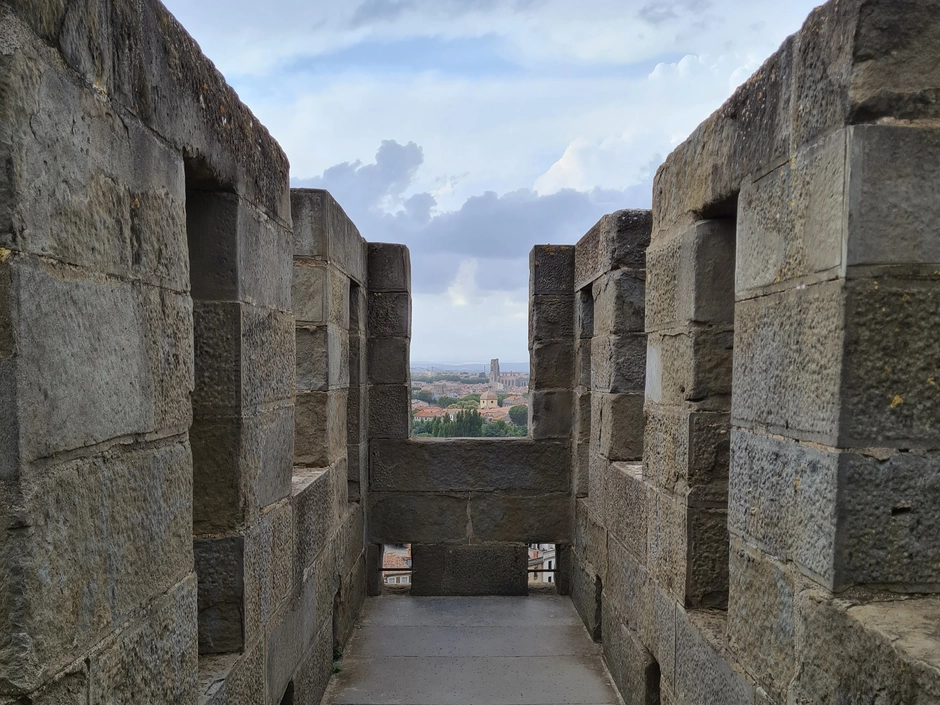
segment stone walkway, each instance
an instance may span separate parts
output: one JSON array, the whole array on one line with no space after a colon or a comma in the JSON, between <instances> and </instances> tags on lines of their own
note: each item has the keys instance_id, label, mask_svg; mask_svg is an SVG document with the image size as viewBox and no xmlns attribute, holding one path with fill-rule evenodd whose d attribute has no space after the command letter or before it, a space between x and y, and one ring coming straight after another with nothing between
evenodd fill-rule
<instances>
[{"instance_id":1,"label":"stone walkway","mask_svg":"<svg viewBox=\"0 0 940 705\"><path fill-rule=\"evenodd\" d=\"M569 599L555 596L462 598L385 596L368 599L343 659L341 672L333 679L322 703L336 705L615 705L620 703L603 664L600 647L591 641Z\"/></svg>"}]
</instances>

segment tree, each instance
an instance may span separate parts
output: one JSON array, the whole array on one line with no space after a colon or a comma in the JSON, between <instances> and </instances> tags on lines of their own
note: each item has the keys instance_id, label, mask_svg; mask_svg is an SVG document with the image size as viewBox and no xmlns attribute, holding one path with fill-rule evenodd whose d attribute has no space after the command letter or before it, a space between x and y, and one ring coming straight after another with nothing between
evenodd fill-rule
<instances>
[{"instance_id":1,"label":"tree","mask_svg":"<svg viewBox=\"0 0 940 705\"><path fill-rule=\"evenodd\" d=\"M429 390L421 390L412 392L412 398L418 400L423 401L430 404L434 400L433 393Z\"/></svg>"},{"instance_id":2,"label":"tree","mask_svg":"<svg viewBox=\"0 0 940 705\"><path fill-rule=\"evenodd\" d=\"M481 399L481 394L472 393L465 396L460 401L473 401L479 403Z\"/></svg>"},{"instance_id":3,"label":"tree","mask_svg":"<svg viewBox=\"0 0 940 705\"><path fill-rule=\"evenodd\" d=\"M505 393L499 393L498 395L497 393L498 406L502 406L503 405L503 401L510 395Z\"/></svg>"},{"instance_id":4,"label":"tree","mask_svg":"<svg viewBox=\"0 0 940 705\"><path fill-rule=\"evenodd\" d=\"M510 408L509 411L509 417L513 424L522 427L527 427L528 411L527 405L518 405Z\"/></svg>"},{"instance_id":5,"label":"tree","mask_svg":"<svg viewBox=\"0 0 940 705\"><path fill-rule=\"evenodd\" d=\"M447 408L459 401L457 398L448 396L442 396L437 399L437 405L443 408Z\"/></svg>"}]
</instances>

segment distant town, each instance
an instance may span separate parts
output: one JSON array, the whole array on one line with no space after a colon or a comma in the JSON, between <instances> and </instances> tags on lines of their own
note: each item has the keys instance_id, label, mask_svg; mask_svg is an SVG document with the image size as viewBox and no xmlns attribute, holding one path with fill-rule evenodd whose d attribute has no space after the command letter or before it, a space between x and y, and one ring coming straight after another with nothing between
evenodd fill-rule
<instances>
[{"instance_id":1,"label":"distant town","mask_svg":"<svg viewBox=\"0 0 940 705\"><path fill-rule=\"evenodd\" d=\"M433 367L412 367L411 405L412 409L412 435L418 437L521 437L527 434L529 371L500 371L499 359L492 359L488 369L482 366L479 372L463 370L437 369Z\"/></svg>"}]
</instances>

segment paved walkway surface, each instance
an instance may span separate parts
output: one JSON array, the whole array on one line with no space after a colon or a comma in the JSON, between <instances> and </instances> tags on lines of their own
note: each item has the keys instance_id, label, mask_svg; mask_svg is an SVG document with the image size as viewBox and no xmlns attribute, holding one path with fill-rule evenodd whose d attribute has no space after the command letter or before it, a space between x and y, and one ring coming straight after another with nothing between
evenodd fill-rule
<instances>
[{"instance_id":1,"label":"paved walkway surface","mask_svg":"<svg viewBox=\"0 0 940 705\"><path fill-rule=\"evenodd\" d=\"M334 705L613 705L620 703L603 664L600 647L591 641L569 599L555 596L463 598L386 596L368 599L345 652L340 673L334 677L322 703Z\"/></svg>"}]
</instances>

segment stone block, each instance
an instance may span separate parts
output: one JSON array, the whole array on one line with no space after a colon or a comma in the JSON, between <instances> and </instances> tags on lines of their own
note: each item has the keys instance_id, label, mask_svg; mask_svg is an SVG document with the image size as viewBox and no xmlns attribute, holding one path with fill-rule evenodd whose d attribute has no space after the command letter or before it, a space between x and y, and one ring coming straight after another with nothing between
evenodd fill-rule
<instances>
[{"instance_id":1,"label":"stone block","mask_svg":"<svg viewBox=\"0 0 940 705\"><path fill-rule=\"evenodd\" d=\"M333 506L333 495L329 470L297 468L293 476L291 500L293 508L294 561L296 565L296 572L301 573L313 564L314 560L323 552L327 545L328 539L338 521Z\"/></svg>"},{"instance_id":2,"label":"stone block","mask_svg":"<svg viewBox=\"0 0 940 705\"><path fill-rule=\"evenodd\" d=\"M592 395L590 391L582 391L583 388L575 391L574 397L575 401L574 436L574 440L578 443L586 445L590 443L591 435L592 403Z\"/></svg>"},{"instance_id":3,"label":"stone block","mask_svg":"<svg viewBox=\"0 0 940 705\"><path fill-rule=\"evenodd\" d=\"M589 443L576 443L572 451L572 475L571 488L574 495L580 498L588 498L590 487L590 447Z\"/></svg>"},{"instance_id":4,"label":"stone block","mask_svg":"<svg viewBox=\"0 0 940 705\"><path fill-rule=\"evenodd\" d=\"M795 584L785 565L735 539L731 544L728 616L728 632L729 644L736 654L742 666L777 700L784 700L787 688L795 673L795 625L794 604Z\"/></svg>"},{"instance_id":5,"label":"stone block","mask_svg":"<svg viewBox=\"0 0 940 705\"><path fill-rule=\"evenodd\" d=\"M608 529L638 561L645 563L647 547L647 507L649 500L648 489L642 478L642 463L613 463L606 475L605 489L606 513Z\"/></svg>"},{"instance_id":6,"label":"stone block","mask_svg":"<svg viewBox=\"0 0 940 705\"><path fill-rule=\"evenodd\" d=\"M735 333L729 329L695 327L684 330L665 334L652 334L648 337L647 366L645 383L646 395L652 402L675 406L694 405L696 409L727 411L732 381L733 353Z\"/></svg>"},{"instance_id":7,"label":"stone block","mask_svg":"<svg viewBox=\"0 0 940 705\"><path fill-rule=\"evenodd\" d=\"M347 409L347 445L364 443L368 440L367 417L367 386L350 387L348 392Z\"/></svg>"},{"instance_id":8,"label":"stone block","mask_svg":"<svg viewBox=\"0 0 940 705\"><path fill-rule=\"evenodd\" d=\"M530 373L529 386L530 390L570 389L574 387L574 345L572 339L566 340L536 340L530 344Z\"/></svg>"},{"instance_id":9,"label":"stone block","mask_svg":"<svg viewBox=\"0 0 940 705\"><path fill-rule=\"evenodd\" d=\"M608 544L609 560L603 595L606 609L610 607L616 613L618 620L637 634L638 638L648 641L653 632L655 618L653 601L652 582L643 560L637 560L614 535L609 535Z\"/></svg>"},{"instance_id":10,"label":"stone block","mask_svg":"<svg viewBox=\"0 0 940 705\"><path fill-rule=\"evenodd\" d=\"M676 615L679 609L675 600L660 588L657 583L652 582L651 587L653 608L652 621L652 633L648 638L649 645L660 666L663 684L667 684L671 687L675 684L676 662Z\"/></svg>"},{"instance_id":11,"label":"stone block","mask_svg":"<svg viewBox=\"0 0 940 705\"><path fill-rule=\"evenodd\" d=\"M293 265L292 294L292 305L294 317L298 323L304 323L314 325L319 325L327 323L329 306L330 290L328 267L325 263L319 261L303 260L296 260Z\"/></svg>"},{"instance_id":12,"label":"stone block","mask_svg":"<svg viewBox=\"0 0 940 705\"><path fill-rule=\"evenodd\" d=\"M607 526L606 475L611 464L597 449L592 447L589 453L588 502L589 509L600 524Z\"/></svg>"},{"instance_id":13,"label":"stone block","mask_svg":"<svg viewBox=\"0 0 940 705\"><path fill-rule=\"evenodd\" d=\"M652 227L652 212L645 210L620 210L602 217L598 222L576 245L576 288L580 290L602 275L613 270L624 268L644 269L646 260L646 250L650 243Z\"/></svg>"},{"instance_id":14,"label":"stone block","mask_svg":"<svg viewBox=\"0 0 940 705\"><path fill-rule=\"evenodd\" d=\"M374 243L370 242L367 246L368 258L368 288L370 292L411 292L411 263L409 250L406 246L396 244Z\"/></svg>"},{"instance_id":15,"label":"stone block","mask_svg":"<svg viewBox=\"0 0 940 705\"><path fill-rule=\"evenodd\" d=\"M603 276L594 282L592 292L594 301L593 312L593 334L598 335L620 335L628 333L642 333L645 329L645 292L646 276L644 270L616 270Z\"/></svg>"},{"instance_id":16,"label":"stone block","mask_svg":"<svg viewBox=\"0 0 940 705\"><path fill-rule=\"evenodd\" d=\"M822 591L803 590L796 593L796 639L798 644L796 677L791 684L789 695L796 702L826 701L831 702L866 702L875 692L887 702L908 703L929 702L940 695L940 679L937 674L935 625L938 617L937 600L929 598L856 604L851 601L835 600Z\"/></svg>"},{"instance_id":17,"label":"stone block","mask_svg":"<svg viewBox=\"0 0 940 705\"><path fill-rule=\"evenodd\" d=\"M843 263L843 243L847 205L845 200L846 172L846 130L840 130L817 143L805 146L790 160L760 179L743 185L738 203L738 231L737 268L735 286L740 298L754 296L761 288L778 286L808 277L817 277L839 270Z\"/></svg>"},{"instance_id":18,"label":"stone block","mask_svg":"<svg viewBox=\"0 0 940 705\"><path fill-rule=\"evenodd\" d=\"M504 545L465 545L461 546L422 544L413 544L413 567L411 596L474 596L497 595L528 595L528 556L526 545L520 543Z\"/></svg>"},{"instance_id":19,"label":"stone block","mask_svg":"<svg viewBox=\"0 0 940 705\"><path fill-rule=\"evenodd\" d=\"M653 490L650 495L648 537L648 565L651 576L672 596L681 604L686 604L688 573L688 535L686 510L677 499L672 496Z\"/></svg>"},{"instance_id":20,"label":"stone block","mask_svg":"<svg viewBox=\"0 0 940 705\"><path fill-rule=\"evenodd\" d=\"M292 596L272 619L272 623L266 636L267 646L266 653L265 680L267 687L267 702L278 703L283 694L287 689L304 655L314 644L317 632L317 594L314 577L302 582L297 594Z\"/></svg>"},{"instance_id":21,"label":"stone block","mask_svg":"<svg viewBox=\"0 0 940 705\"><path fill-rule=\"evenodd\" d=\"M336 266L345 274L360 284L365 283L365 243L355 226L335 199L326 190L312 189L290 189L291 208L294 236L293 243L295 256L326 261Z\"/></svg>"},{"instance_id":22,"label":"stone block","mask_svg":"<svg viewBox=\"0 0 940 705\"><path fill-rule=\"evenodd\" d=\"M347 446L348 500L352 502L358 502L362 499L368 488L368 443L361 443Z\"/></svg>"},{"instance_id":23,"label":"stone block","mask_svg":"<svg viewBox=\"0 0 940 705\"><path fill-rule=\"evenodd\" d=\"M529 341L548 340L573 338L575 319L573 294L538 295L529 299Z\"/></svg>"},{"instance_id":24,"label":"stone block","mask_svg":"<svg viewBox=\"0 0 940 705\"><path fill-rule=\"evenodd\" d=\"M410 339L398 337L370 337L367 346L368 355L367 372L369 384L387 384L410 385Z\"/></svg>"},{"instance_id":25,"label":"stone block","mask_svg":"<svg viewBox=\"0 0 940 705\"><path fill-rule=\"evenodd\" d=\"M688 507L687 512L687 559L688 563L685 602L686 606L726 609L728 596L728 563L729 537L727 525L727 513L724 509Z\"/></svg>"},{"instance_id":26,"label":"stone block","mask_svg":"<svg viewBox=\"0 0 940 705\"><path fill-rule=\"evenodd\" d=\"M408 438L410 434L410 387L406 385L370 385L368 389L368 401L369 437L377 439L386 438Z\"/></svg>"},{"instance_id":27,"label":"stone block","mask_svg":"<svg viewBox=\"0 0 940 705\"><path fill-rule=\"evenodd\" d=\"M611 394L595 392L592 396L592 421L591 428L593 448L608 460L613 461L641 460L643 456L643 443L645 420L643 408L644 398L642 394Z\"/></svg>"},{"instance_id":28,"label":"stone block","mask_svg":"<svg viewBox=\"0 0 940 705\"><path fill-rule=\"evenodd\" d=\"M352 372L350 342L350 335L334 324L317 326L297 326L296 331L296 388L301 391L325 391L332 388L347 387L350 383L350 377Z\"/></svg>"},{"instance_id":29,"label":"stone block","mask_svg":"<svg viewBox=\"0 0 940 705\"><path fill-rule=\"evenodd\" d=\"M196 608L197 600L196 575L191 574L149 604L140 616L98 644L88 657L90 689L89 702L98 705L115 702L168 702L196 705L198 668Z\"/></svg>"},{"instance_id":30,"label":"stone block","mask_svg":"<svg viewBox=\"0 0 940 705\"><path fill-rule=\"evenodd\" d=\"M656 486L678 495L689 494L690 501L726 503L728 477L730 462L730 417L725 413L694 411L671 408L648 402L646 406L646 421L644 443L644 476Z\"/></svg>"},{"instance_id":31,"label":"stone block","mask_svg":"<svg viewBox=\"0 0 940 705\"><path fill-rule=\"evenodd\" d=\"M737 303L735 329L733 420L737 426L763 425L791 437L835 445L838 427L845 313L843 284L836 281L791 290Z\"/></svg>"},{"instance_id":32,"label":"stone block","mask_svg":"<svg viewBox=\"0 0 940 705\"><path fill-rule=\"evenodd\" d=\"M390 544L399 543L468 543L468 493L408 493L371 491L369 495L368 536L370 543Z\"/></svg>"},{"instance_id":33,"label":"stone block","mask_svg":"<svg viewBox=\"0 0 940 705\"><path fill-rule=\"evenodd\" d=\"M473 539L482 542L559 543L571 543L573 532L573 507L569 492L531 494L513 493L488 493L471 493L469 504L469 521Z\"/></svg>"},{"instance_id":34,"label":"stone block","mask_svg":"<svg viewBox=\"0 0 940 705\"><path fill-rule=\"evenodd\" d=\"M266 645L260 641L243 654L228 654L213 656L204 656L199 658L199 686L198 695L200 705L235 705L246 702L255 703L264 702L265 670L264 650Z\"/></svg>"},{"instance_id":35,"label":"stone block","mask_svg":"<svg viewBox=\"0 0 940 705\"><path fill-rule=\"evenodd\" d=\"M298 668L293 682L294 686L294 702L298 705L318 705L321 701L330 679L332 672L332 649L333 645L332 636L332 624L329 622L321 624L312 646L303 657Z\"/></svg>"},{"instance_id":36,"label":"stone block","mask_svg":"<svg viewBox=\"0 0 940 705\"><path fill-rule=\"evenodd\" d=\"M266 625L292 592L294 574L293 567L293 522L290 501L284 501L274 506L255 524L246 531L244 553L244 636L246 644L263 637Z\"/></svg>"},{"instance_id":37,"label":"stone block","mask_svg":"<svg viewBox=\"0 0 940 705\"><path fill-rule=\"evenodd\" d=\"M528 425L531 438L536 440L557 438L555 439L569 438L572 430L573 392L568 390L530 391L528 408L529 414Z\"/></svg>"},{"instance_id":38,"label":"stone block","mask_svg":"<svg viewBox=\"0 0 940 705\"><path fill-rule=\"evenodd\" d=\"M365 335L350 334L348 338L349 342L348 357L348 364L349 376L348 383L350 387L354 387L367 384L367 339Z\"/></svg>"},{"instance_id":39,"label":"stone block","mask_svg":"<svg viewBox=\"0 0 940 705\"><path fill-rule=\"evenodd\" d=\"M687 611L680 608L676 613L676 671L675 690L679 702L693 704L720 703L727 705L754 705L754 688L732 658L728 650L725 634L727 618L723 612L713 610Z\"/></svg>"},{"instance_id":40,"label":"stone block","mask_svg":"<svg viewBox=\"0 0 940 705\"><path fill-rule=\"evenodd\" d=\"M848 129L848 162L849 174L847 188L848 206L847 265L912 264L916 263L935 264L940 261L940 246L936 231L937 218L940 213L934 194L940 178L940 130L926 127L879 125L857 125Z\"/></svg>"},{"instance_id":41,"label":"stone block","mask_svg":"<svg viewBox=\"0 0 940 705\"><path fill-rule=\"evenodd\" d=\"M529 298L541 295L553 295L572 296L574 292L574 267L575 247L569 246L537 245L531 251L529 257L530 274L529 285Z\"/></svg>"},{"instance_id":42,"label":"stone block","mask_svg":"<svg viewBox=\"0 0 940 705\"><path fill-rule=\"evenodd\" d=\"M295 464L311 467L327 467L344 454L346 446L347 390L341 389L325 392L310 392L298 393L295 399Z\"/></svg>"},{"instance_id":43,"label":"stone block","mask_svg":"<svg viewBox=\"0 0 940 705\"><path fill-rule=\"evenodd\" d=\"M241 347L242 329L241 304L234 302L213 302L195 301L193 307L193 319L194 389L192 395L192 406L197 417L222 412L232 413L241 406Z\"/></svg>"},{"instance_id":44,"label":"stone block","mask_svg":"<svg viewBox=\"0 0 940 705\"><path fill-rule=\"evenodd\" d=\"M684 326L690 322L709 324L731 324L734 318L735 284L735 221L732 217L700 221L690 228L672 237L655 243L650 249L645 294L647 331L657 331Z\"/></svg>"},{"instance_id":45,"label":"stone block","mask_svg":"<svg viewBox=\"0 0 940 705\"><path fill-rule=\"evenodd\" d=\"M602 613L603 652L609 672L623 700L626 705L654 705L659 702L660 684L660 670L649 650L645 648L639 637L632 629L620 622L615 612L605 602Z\"/></svg>"},{"instance_id":46,"label":"stone block","mask_svg":"<svg viewBox=\"0 0 940 705\"><path fill-rule=\"evenodd\" d=\"M192 424L193 406L191 392L194 386L193 319L193 305L188 296L176 294L152 287L140 287L141 317L144 323L147 340L147 349L154 392L154 430L166 432L184 432Z\"/></svg>"},{"instance_id":47,"label":"stone block","mask_svg":"<svg viewBox=\"0 0 940 705\"><path fill-rule=\"evenodd\" d=\"M243 407L251 407L291 399L296 389L295 376L296 367L295 352L295 327L291 314L243 305L241 312L240 362L241 366L241 403Z\"/></svg>"},{"instance_id":48,"label":"stone block","mask_svg":"<svg viewBox=\"0 0 940 705\"><path fill-rule=\"evenodd\" d=\"M601 524L590 510L587 502L582 499L577 499L575 507L575 525L574 548L580 557L583 565L592 567L596 573L602 577L606 577L608 561L608 536L606 528Z\"/></svg>"},{"instance_id":49,"label":"stone block","mask_svg":"<svg viewBox=\"0 0 940 705\"><path fill-rule=\"evenodd\" d=\"M921 280L888 278L855 280L847 283L845 293L845 345L842 363L841 398L842 403L838 446L845 447L937 448L940 443L940 404L936 404L938 369L936 362L940 357L940 342L935 329L940 319L940 277L935 273Z\"/></svg>"},{"instance_id":50,"label":"stone block","mask_svg":"<svg viewBox=\"0 0 940 705\"><path fill-rule=\"evenodd\" d=\"M645 387L647 340L643 333L622 335L596 335L591 342L591 388L596 391L619 393L643 392Z\"/></svg>"},{"instance_id":51,"label":"stone block","mask_svg":"<svg viewBox=\"0 0 940 705\"><path fill-rule=\"evenodd\" d=\"M191 513L192 494L190 456L186 443L173 442L153 447L119 447L96 457L70 460L45 468L43 474L22 483L15 494L8 484L3 494L16 505L2 508L8 546L3 546L6 568L0 581L0 607L5 633L29 635L7 643L1 680L4 689L26 694L87 652L109 630L125 621L156 596L172 589L191 569L193 559ZM195 586L193 582L192 626L195 654Z\"/></svg>"},{"instance_id":52,"label":"stone block","mask_svg":"<svg viewBox=\"0 0 940 705\"><path fill-rule=\"evenodd\" d=\"M368 295L367 316L368 321L367 326L369 337L398 337L411 338L411 297L407 292L374 292L370 290Z\"/></svg>"},{"instance_id":53,"label":"stone block","mask_svg":"<svg viewBox=\"0 0 940 705\"><path fill-rule=\"evenodd\" d=\"M591 371L592 362L591 358L592 346L592 341L589 339L578 339L575 345L575 362L574 385L589 390L591 389Z\"/></svg>"},{"instance_id":54,"label":"stone block","mask_svg":"<svg viewBox=\"0 0 940 705\"><path fill-rule=\"evenodd\" d=\"M571 599L593 641L600 642L602 637L602 577L595 572L592 567L580 561L575 551L572 574Z\"/></svg>"},{"instance_id":55,"label":"stone block","mask_svg":"<svg viewBox=\"0 0 940 705\"><path fill-rule=\"evenodd\" d=\"M88 446L121 436L146 433L154 430L154 390L148 338L135 286L115 280L81 280L71 269L46 261L29 263L17 258L12 267L13 280L10 290L17 312L16 339L17 409L21 460L25 462L66 450Z\"/></svg>"},{"instance_id":56,"label":"stone block","mask_svg":"<svg viewBox=\"0 0 940 705\"><path fill-rule=\"evenodd\" d=\"M88 667L86 663L82 662L71 666L48 681L38 690L28 696L29 705L88 705L89 689L90 689ZM5 705L18 705L26 699L0 700Z\"/></svg>"},{"instance_id":57,"label":"stone block","mask_svg":"<svg viewBox=\"0 0 940 705\"><path fill-rule=\"evenodd\" d=\"M475 439L424 439L374 440L371 444L371 489L379 491L415 492L521 490L548 492L566 492L570 485L570 460L568 443L561 441L533 441L526 439Z\"/></svg>"},{"instance_id":58,"label":"stone block","mask_svg":"<svg viewBox=\"0 0 940 705\"><path fill-rule=\"evenodd\" d=\"M194 539L193 546L196 573L198 581L198 637L200 654L217 654L241 651L244 646L244 537L240 535L225 537Z\"/></svg>"},{"instance_id":59,"label":"stone block","mask_svg":"<svg viewBox=\"0 0 940 705\"><path fill-rule=\"evenodd\" d=\"M595 302L591 287L587 287L577 291L575 296L577 304L576 311L576 336L581 339L589 339L593 337L595 325L594 317L594 310Z\"/></svg>"},{"instance_id":60,"label":"stone block","mask_svg":"<svg viewBox=\"0 0 940 705\"><path fill-rule=\"evenodd\" d=\"M292 295L292 234L290 228L269 217L255 206L240 198L238 205L237 235L238 241L237 262L238 300L257 306L275 309L286 312L291 309ZM192 211L187 202L187 214ZM197 297L193 298L218 298L214 297ZM191 273L191 279L195 282L195 278Z\"/></svg>"}]
</instances>

